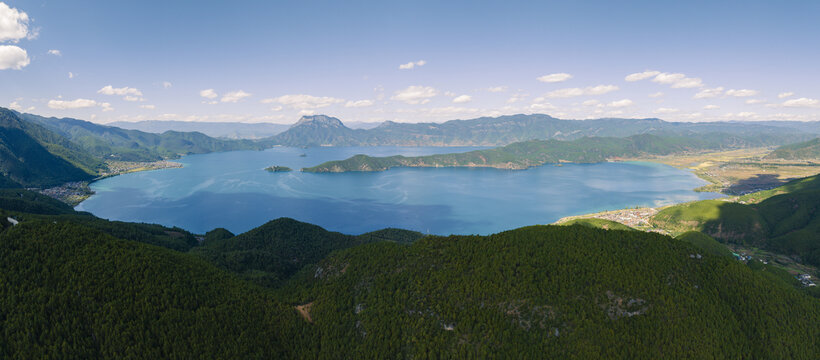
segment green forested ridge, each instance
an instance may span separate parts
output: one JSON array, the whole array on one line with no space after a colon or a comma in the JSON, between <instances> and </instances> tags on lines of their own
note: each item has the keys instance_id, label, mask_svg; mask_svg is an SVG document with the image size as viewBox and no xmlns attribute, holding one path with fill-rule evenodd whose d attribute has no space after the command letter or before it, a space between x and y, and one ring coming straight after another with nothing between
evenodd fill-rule
<instances>
[{"instance_id":1,"label":"green forested ridge","mask_svg":"<svg viewBox=\"0 0 820 360\"><path fill-rule=\"evenodd\" d=\"M135 242L120 240L78 224L33 221L22 223L0 234L0 309L0 358L198 358L204 356L212 358L294 358L301 354L310 354L318 334L310 329L289 306L273 298L267 291L255 287L193 256Z\"/></svg>"},{"instance_id":2,"label":"green forested ridge","mask_svg":"<svg viewBox=\"0 0 820 360\"><path fill-rule=\"evenodd\" d=\"M169 131L162 134L156 134L101 125L74 119L46 118L30 114L23 114L0 107L0 174L3 178L0 185L7 188L21 186L38 188L56 186L69 182L90 180L108 167L103 160L154 161L187 154L246 149L262 149L272 144L245 140L219 140L194 132L189 133Z\"/></svg>"},{"instance_id":3,"label":"green forested ridge","mask_svg":"<svg viewBox=\"0 0 820 360\"><path fill-rule=\"evenodd\" d=\"M347 235L328 231L318 226L301 222L287 218L281 218L269 222L261 226L234 237L228 237L223 231L221 236L210 232L201 246L191 251L219 266L243 275L262 285L276 286L306 265L316 263L333 251L375 241L388 241L411 242L422 236L420 233L396 229L388 229L356 236Z\"/></svg>"},{"instance_id":4,"label":"green forested ridge","mask_svg":"<svg viewBox=\"0 0 820 360\"><path fill-rule=\"evenodd\" d=\"M177 228L171 228L153 224L144 224L104 220L87 213L74 211L71 207L59 201L42 194L22 189L0 189L0 211L6 214L11 215L21 221L65 221L91 228L121 239L131 240L185 252L197 244L195 237L187 231Z\"/></svg>"},{"instance_id":5,"label":"green forested ridge","mask_svg":"<svg viewBox=\"0 0 820 360\"><path fill-rule=\"evenodd\" d=\"M307 284L308 291L293 294L301 303L311 303L311 317L322 334L320 356L364 358L380 353L395 357L432 357L483 358L489 356L519 358L816 358L820 353L820 342L815 336L820 330L820 304L785 284L732 259L705 253L693 246L661 235L632 231L606 231L578 226L533 226L484 237L474 236L426 237L409 246L387 243L375 243L356 247L334 254L310 271L305 271L291 281Z\"/></svg>"},{"instance_id":6,"label":"green forested ridge","mask_svg":"<svg viewBox=\"0 0 820 360\"><path fill-rule=\"evenodd\" d=\"M632 231L608 231L580 226L532 226L489 236L429 236L393 228L352 237L289 219L279 219L237 236L221 228L208 233L202 246L182 230L152 225L110 222L49 203L49 199L21 190L9 190L2 198L23 195L22 202L1 211L0 250L0 357L117 358L403 358L410 357L483 358L487 357L572 358L817 358L820 347L815 335L820 329L820 303L784 283L794 279L775 268L752 269L741 263L664 235ZM179 248L167 243L160 247L145 244L177 230L191 243ZM22 222L15 227L1 220L10 214ZM312 323L300 318L294 306L300 304ZM25 209L43 210L40 214L25 213Z\"/></svg>"},{"instance_id":7,"label":"green forested ridge","mask_svg":"<svg viewBox=\"0 0 820 360\"><path fill-rule=\"evenodd\" d=\"M732 253L725 245L721 244L713 238L703 233L695 231L688 231L677 236L676 239L689 243L706 252L713 255L731 257Z\"/></svg>"},{"instance_id":8,"label":"green forested ridge","mask_svg":"<svg viewBox=\"0 0 820 360\"><path fill-rule=\"evenodd\" d=\"M820 159L820 138L816 138L808 141L792 144L784 145L776 149L765 157L767 159L800 160L813 160Z\"/></svg>"},{"instance_id":9,"label":"green forested ridge","mask_svg":"<svg viewBox=\"0 0 820 360\"><path fill-rule=\"evenodd\" d=\"M607 230L636 230L628 226L614 221L604 219L590 218L582 218L580 219L576 219L561 223L562 226L567 226L576 225L602 229Z\"/></svg>"},{"instance_id":10,"label":"green forested ridge","mask_svg":"<svg viewBox=\"0 0 820 360\"><path fill-rule=\"evenodd\" d=\"M674 234L692 230L703 232L723 242L753 246L788 255L797 255L801 261L820 267L820 206L820 175L792 181L781 187L747 195L740 197L738 203L719 200L706 200L676 205L662 210L651 219L655 226L668 230Z\"/></svg>"},{"instance_id":11,"label":"green forested ridge","mask_svg":"<svg viewBox=\"0 0 820 360\"><path fill-rule=\"evenodd\" d=\"M306 172L382 171L394 167L436 167L469 166L494 167L508 169L523 169L548 163L572 162L577 163L593 163L605 161L609 159L650 155L663 155L696 151L740 148L751 146L756 142L740 136L725 134L711 134L685 137L642 134L624 138L604 137L586 137L570 141L548 140L533 140L511 144L503 147L469 152L409 157L399 155L387 157L372 157L365 155L357 155L345 160L327 162L313 167L301 169Z\"/></svg>"},{"instance_id":12,"label":"green forested ridge","mask_svg":"<svg viewBox=\"0 0 820 360\"><path fill-rule=\"evenodd\" d=\"M148 133L136 130L127 130L115 127L101 125L81 120L66 118L47 118L30 114L20 114L22 119L38 124L63 136L80 147L88 153L100 158L127 161L154 161L170 158L175 158L181 155L236 150L258 150L264 148L262 144L248 140L232 140L216 139L197 132L184 132L168 131L162 134Z\"/></svg>"},{"instance_id":13,"label":"green forested ridge","mask_svg":"<svg viewBox=\"0 0 820 360\"><path fill-rule=\"evenodd\" d=\"M15 183L25 186L41 187L58 185L66 182L92 179L94 171L98 168L98 164L77 150L68 142L51 132L23 121L12 111L0 108L0 174L12 182L4 181L9 188Z\"/></svg>"}]
</instances>

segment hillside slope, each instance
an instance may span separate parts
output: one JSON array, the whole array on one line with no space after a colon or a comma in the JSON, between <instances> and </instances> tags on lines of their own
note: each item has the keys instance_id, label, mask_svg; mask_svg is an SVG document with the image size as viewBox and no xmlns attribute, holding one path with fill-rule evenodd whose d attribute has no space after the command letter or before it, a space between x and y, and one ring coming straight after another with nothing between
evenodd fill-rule
<instances>
[{"instance_id":1,"label":"hillside slope","mask_svg":"<svg viewBox=\"0 0 820 360\"><path fill-rule=\"evenodd\" d=\"M774 189L746 195L740 198L740 202L730 202L719 200L706 200L672 206L658 212L651 220L654 225L675 234L687 231L700 231L723 242L759 247L786 255L793 255L810 264L820 267L820 175L796 180Z\"/></svg>"},{"instance_id":2,"label":"hillside slope","mask_svg":"<svg viewBox=\"0 0 820 360\"><path fill-rule=\"evenodd\" d=\"M308 264L315 264L333 251L347 248L375 241L394 241L409 243L423 236L417 232L394 229L387 229L355 236L328 231L318 226L286 218L279 218L240 235L232 236L228 233L221 236L214 234L206 239L202 246L194 248L192 252L219 266L240 274L262 285L269 286L278 285Z\"/></svg>"},{"instance_id":3,"label":"hillside slope","mask_svg":"<svg viewBox=\"0 0 820 360\"><path fill-rule=\"evenodd\" d=\"M54 134L39 127L32 126L19 118L14 112L0 108L0 173L14 182L27 187L43 187L59 185L66 182L88 180L93 178L93 172L97 166L94 159L72 149L71 145ZM73 160L77 165L85 167L85 171L68 160ZM48 144L49 139L54 142Z\"/></svg>"},{"instance_id":4,"label":"hillside slope","mask_svg":"<svg viewBox=\"0 0 820 360\"><path fill-rule=\"evenodd\" d=\"M155 161L167 158L175 158L181 155L236 150L257 150L265 148L261 144L248 140L225 140L212 138L204 134L196 132L180 132L170 131L160 134L149 133L136 130L127 130L110 126L101 125L81 120L66 118L48 118L31 114L20 114L23 119L40 125L61 135L77 144L90 154L106 159L129 161Z\"/></svg>"},{"instance_id":5,"label":"hillside slope","mask_svg":"<svg viewBox=\"0 0 820 360\"><path fill-rule=\"evenodd\" d=\"M778 148L773 151L764 158L768 159L795 160L815 160L820 159L820 138L816 138L809 141L785 145Z\"/></svg>"},{"instance_id":6,"label":"hillside slope","mask_svg":"<svg viewBox=\"0 0 820 360\"><path fill-rule=\"evenodd\" d=\"M316 337L290 306L277 301L269 294L195 257L161 248L117 239L80 225L64 222L26 222L0 233L0 316L0 358L196 358L204 354L216 358L291 358L310 353Z\"/></svg>"},{"instance_id":7,"label":"hillside slope","mask_svg":"<svg viewBox=\"0 0 820 360\"><path fill-rule=\"evenodd\" d=\"M339 252L294 279L308 289L295 295L303 303L311 302L310 317L323 335L320 356L363 358L384 355L401 358L428 357L487 358L502 355L512 358L810 358L820 357L820 341L813 334L820 332L820 304L783 283L730 258L708 254L684 242L660 235L633 231L607 231L579 226L534 226L483 237L475 236L426 237L409 246L390 243L367 244Z\"/></svg>"}]
</instances>

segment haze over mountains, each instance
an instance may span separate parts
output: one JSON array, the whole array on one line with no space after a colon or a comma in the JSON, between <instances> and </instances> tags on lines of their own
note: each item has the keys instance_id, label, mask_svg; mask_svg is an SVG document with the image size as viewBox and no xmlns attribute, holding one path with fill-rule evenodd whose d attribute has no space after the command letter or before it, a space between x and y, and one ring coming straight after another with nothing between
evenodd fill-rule
<instances>
[{"instance_id":1,"label":"haze over mountains","mask_svg":"<svg viewBox=\"0 0 820 360\"><path fill-rule=\"evenodd\" d=\"M167 131L188 132L200 132L209 136L217 138L238 139L260 139L273 136L288 130L292 125L271 123L214 122L186 121L160 120L147 120L134 122L122 121L112 122L105 125L127 129L155 133L163 133ZM370 129L378 126L382 123L376 122L360 122L353 121L345 123L346 126L352 129Z\"/></svg>"},{"instance_id":2,"label":"haze over mountains","mask_svg":"<svg viewBox=\"0 0 820 360\"><path fill-rule=\"evenodd\" d=\"M255 140L215 138L200 132L184 132L169 130L160 134L97 124L72 118L49 118L0 108L4 121L3 130L21 135L7 135L0 169L9 180L28 186L53 186L62 182L86 180L97 175L106 167L104 160L151 161L176 158L182 155L235 150L260 150L276 146L304 147L309 146L504 146L518 142L537 140L571 141L586 137L627 137L644 133L664 138L677 138L676 142L709 140L722 142L707 148L733 148L763 146L778 146L812 139L820 135L820 123L782 122L752 123L745 122L687 123L668 122L658 119L628 119L612 118L588 120L563 120L540 114L507 116L448 121L443 123L399 123L387 121L368 129L353 129L344 125L340 119L324 115L305 116L286 130L275 135ZM41 159L40 163L53 163L50 174L34 175L31 158ZM604 153L597 158L605 158L620 155ZM169 122L166 126L180 126Z\"/></svg>"}]
</instances>

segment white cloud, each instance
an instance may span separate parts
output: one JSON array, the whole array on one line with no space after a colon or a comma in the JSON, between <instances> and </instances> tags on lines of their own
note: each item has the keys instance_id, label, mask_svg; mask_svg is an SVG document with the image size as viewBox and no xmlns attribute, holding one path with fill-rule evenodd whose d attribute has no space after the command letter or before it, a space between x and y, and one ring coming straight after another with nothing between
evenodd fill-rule
<instances>
[{"instance_id":1,"label":"white cloud","mask_svg":"<svg viewBox=\"0 0 820 360\"><path fill-rule=\"evenodd\" d=\"M745 97L754 96L758 94L758 91L754 90L744 89L737 90L735 89L731 89L726 91L726 95L730 96L739 97Z\"/></svg>"},{"instance_id":2,"label":"white cloud","mask_svg":"<svg viewBox=\"0 0 820 360\"><path fill-rule=\"evenodd\" d=\"M220 101L224 103L235 103L245 98L252 96L253 95L242 90L238 90L231 92L227 93L222 97Z\"/></svg>"},{"instance_id":3,"label":"white cloud","mask_svg":"<svg viewBox=\"0 0 820 360\"><path fill-rule=\"evenodd\" d=\"M599 95L608 93L619 89L619 87L614 85L596 85L598 86L591 87L587 87L585 90L585 94L588 95Z\"/></svg>"},{"instance_id":4,"label":"white cloud","mask_svg":"<svg viewBox=\"0 0 820 360\"><path fill-rule=\"evenodd\" d=\"M598 86L583 88L570 88L560 89L547 93L545 96L549 98L565 98L581 96L586 95L599 95L608 93L619 89L619 87L614 85L596 85Z\"/></svg>"},{"instance_id":5,"label":"white cloud","mask_svg":"<svg viewBox=\"0 0 820 360\"><path fill-rule=\"evenodd\" d=\"M459 107L449 106L447 107L442 107L429 109L429 113L432 115L447 115L466 114L470 114L475 113L479 109Z\"/></svg>"},{"instance_id":6,"label":"white cloud","mask_svg":"<svg viewBox=\"0 0 820 360\"><path fill-rule=\"evenodd\" d=\"M654 110L654 113L659 114L669 114L679 112L679 109L675 108L662 108L664 107Z\"/></svg>"},{"instance_id":7,"label":"white cloud","mask_svg":"<svg viewBox=\"0 0 820 360\"><path fill-rule=\"evenodd\" d=\"M693 100L694 99L715 98L721 96L723 93L724 88L722 87L717 87L715 88L710 88L704 89L700 91L693 96Z\"/></svg>"},{"instance_id":8,"label":"white cloud","mask_svg":"<svg viewBox=\"0 0 820 360\"><path fill-rule=\"evenodd\" d=\"M162 82L163 88L167 89L172 87L173 86L171 82L167 81Z\"/></svg>"},{"instance_id":9,"label":"white cloud","mask_svg":"<svg viewBox=\"0 0 820 360\"><path fill-rule=\"evenodd\" d=\"M596 106L600 104L600 101L594 99L590 99L583 102L582 103L583 106Z\"/></svg>"},{"instance_id":10,"label":"white cloud","mask_svg":"<svg viewBox=\"0 0 820 360\"><path fill-rule=\"evenodd\" d=\"M23 110L22 106L19 105L17 101L12 101L8 106L8 108L14 110L18 111L22 111Z\"/></svg>"},{"instance_id":11,"label":"white cloud","mask_svg":"<svg viewBox=\"0 0 820 360\"><path fill-rule=\"evenodd\" d=\"M98 104L102 107L102 111L105 112L113 111L114 109L112 108L110 103L105 102L105 103Z\"/></svg>"},{"instance_id":12,"label":"white cloud","mask_svg":"<svg viewBox=\"0 0 820 360\"><path fill-rule=\"evenodd\" d=\"M68 73L68 78L71 79L73 79L75 76L76 75L71 72Z\"/></svg>"},{"instance_id":13,"label":"white cloud","mask_svg":"<svg viewBox=\"0 0 820 360\"><path fill-rule=\"evenodd\" d=\"M50 100L47 104L49 108L62 110L67 109L72 109L87 108L97 106L98 104L95 100L85 99L80 98L75 100L68 101L62 100Z\"/></svg>"},{"instance_id":14,"label":"white cloud","mask_svg":"<svg viewBox=\"0 0 820 360\"><path fill-rule=\"evenodd\" d=\"M404 70L412 69L416 67L420 67L425 65L427 61L423 60L418 60L420 61L412 62L412 61L405 64L403 64L399 65L399 69Z\"/></svg>"},{"instance_id":15,"label":"white cloud","mask_svg":"<svg viewBox=\"0 0 820 360\"><path fill-rule=\"evenodd\" d=\"M213 99L217 97L218 97L218 95L215 91L214 89L204 89L206 90L202 90L199 92L200 96L209 99Z\"/></svg>"},{"instance_id":16,"label":"white cloud","mask_svg":"<svg viewBox=\"0 0 820 360\"><path fill-rule=\"evenodd\" d=\"M142 101L144 101L144 99L140 97L127 95L123 99L123 100L131 102Z\"/></svg>"},{"instance_id":17,"label":"white cloud","mask_svg":"<svg viewBox=\"0 0 820 360\"><path fill-rule=\"evenodd\" d=\"M26 50L16 46L10 45L0 45L0 70L10 69L19 70L26 66L30 63ZM4 5L2 2L0 5Z\"/></svg>"},{"instance_id":18,"label":"white cloud","mask_svg":"<svg viewBox=\"0 0 820 360\"><path fill-rule=\"evenodd\" d=\"M657 93L649 94L648 97L653 98L658 98L663 96L665 94L662 92L655 92Z\"/></svg>"},{"instance_id":19,"label":"white cloud","mask_svg":"<svg viewBox=\"0 0 820 360\"><path fill-rule=\"evenodd\" d=\"M632 100L628 99L621 99L623 100L614 101L608 104L609 107L614 107L618 108L623 107L627 107L633 105L634 103Z\"/></svg>"},{"instance_id":20,"label":"white cloud","mask_svg":"<svg viewBox=\"0 0 820 360\"><path fill-rule=\"evenodd\" d=\"M494 87L490 87L486 89L489 92L496 93L503 92L507 91L508 87L506 86L496 86Z\"/></svg>"},{"instance_id":21,"label":"white cloud","mask_svg":"<svg viewBox=\"0 0 820 360\"><path fill-rule=\"evenodd\" d=\"M746 104L757 104L764 103L765 101L761 99L750 99L745 101Z\"/></svg>"},{"instance_id":22,"label":"white cloud","mask_svg":"<svg viewBox=\"0 0 820 360\"><path fill-rule=\"evenodd\" d=\"M357 101L348 101L345 105L345 107L350 108L368 107L373 105L375 103L371 100L359 100Z\"/></svg>"},{"instance_id":23,"label":"white cloud","mask_svg":"<svg viewBox=\"0 0 820 360\"><path fill-rule=\"evenodd\" d=\"M281 106L276 106L272 108L269 110L276 112L280 111L284 108Z\"/></svg>"},{"instance_id":24,"label":"white cloud","mask_svg":"<svg viewBox=\"0 0 820 360\"><path fill-rule=\"evenodd\" d=\"M300 110L298 114L300 116L307 116L314 115L316 112L314 110L302 109L304 110Z\"/></svg>"},{"instance_id":25,"label":"white cloud","mask_svg":"<svg viewBox=\"0 0 820 360\"><path fill-rule=\"evenodd\" d=\"M680 73L659 73L650 81L662 84L669 85L673 88L690 88L701 87L703 86L701 78L692 78L688 77L684 74Z\"/></svg>"},{"instance_id":26,"label":"white cloud","mask_svg":"<svg viewBox=\"0 0 820 360\"><path fill-rule=\"evenodd\" d=\"M783 103L783 106L790 107L816 107L820 104L820 100L807 98L800 98L787 100Z\"/></svg>"},{"instance_id":27,"label":"white cloud","mask_svg":"<svg viewBox=\"0 0 820 360\"><path fill-rule=\"evenodd\" d=\"M528 97L529 95L525 93L517 93L513 95L505 102L509 104L510 104L522 101Z\"/></svg>"},{"instance_id":28,"label":"white cloud","mask_svg":"<svg viewBox=\"0 0 820 360\"><path fill-rule=\"evenodd\" d=\"M564 89L560 89L552 91L546 94L546 97L553 98L565 98L581 96L585 94L584 89L578 88L566 88Z\"/></svg>"},{"instance_id":29,"label":"white cloud","mask_svg":"<svg viewBox=\"0 0 820 360\"><path fill-rule=\"evenodd\" d=\"M290 107L294 109L311 109L322 108L342 102L345 100L331 97L319 97L302 94L296 94L294 95L285 95L275 98L270 98L261 100L261 103L279 103Z\"/></svg>"},{"instance_id":30,"label":"white cloud","mask_svg":"<svg viewBox=\"0 0 820 360\"><path fill-rule=\"evenodd\" d=\"M552 73L554 74L550 74L542 76L537 78L538 81L548 83L552 83L563 82L572 78L573 77L571 74L565 73Z\"/></svg>"},{"instance_id":31,"label":"white cloud","mask_svg":"<svg viewBox=\"0 0 820 360\"><path fill-rule=\"evenodd\" d=\"M739 113L728 113L723 116L726 118L730 118L728 119L737 118L749 118L753 117L757 115L755 112L741 112Z\"/></svg>"},{"instance_id":32,"label":"white cloud","mask_svg":"<svg viewBox=\"0 0 820 360\"><path fill-rule=\"evenodd\" d=\"M532 111L554 110L557 108L553 105L547 102L540 102L538 103L534 103L529 106L529 109Z\"/></svg>"},{"instance_id":33,"label":"white cloud","mask_svg":"<svg viewBox=\"0 0 820 360\"><path fill-rule=\"evenodd\" d=\"M15 8L11 8L3 2L0 2L0 42L10 41L15 43L19 40L31 36L37 36L34 34L29 34L28 26L29 18L26 13Z\"/></svg>"},{"instance_id":34,"label":"white cloud","mask_svg":"<svg viewBox=\"0 0 820 360\"><path fill-rule=\"evenodd\" d=\"M150 110L154 110L156 108L155 105L140 105L141 108Z\"/></svg>"},{"instance_id":35,"label":"white cloud","mask_svg":"<svg viewBox=\"0 0 820 360\"><path fill-rule=\"evenodd\" d=\"M106 95L133 96L138 96L138 97L142 96L141 91L135 88L126 87L118 88L114 88L110 84L98 90L97 93Z\"/></svg>"},{"instance_id":36,"label":"white cloud","mask_svg":"<svg viewBox=\"0 0 820 360\"><path fill-rule=\"evenodd\" d=\"M431 98L438 95L438 91L432 87L418 86L410 86L407 88L396 92L394 96L390 99L401 101L410 104L425 104L429 102Z\"/></svg>"},{"instance_id":37,"label":"white cloud","mask_svg":"<svg viewBox=\"0 0 820 360\"><path fill-rule=\"evenodd\" d=\"M782 99L785 98L790 97L794 95L794 92L785 92L778 94L778 98Z\"/></svg>"},{"instance_id":38,"label":"white cloud","mask_svg":"<svg viewBox=\"0 0 820 360\"><path fill-rule=\"evenodd\" d=\"M62 56L61 51L56 49L52 49L47 51L47 53L51 55L58 56L58 57Z\"/></svg>"},{"instance_id":39,"label":"white cloud","mask_svg":"<svg viewBox=\"0 0 820 360\"><path fill-rule=\"evenodd\" d=\"M709 105L705 105L703 109L707 110L711 110L718 109L721 107L717 105L713 105L711 104Z\"/></svg>"},{"instance_id":40,"label":"white cloud","mask_svg":"<svg viewBox=\"0 0 820 360\"><path fill-rule=\"evenodd\" d=\"M633 82L643 80L651 77L656 76L661 73L659 71L647 70L646 71L638 73L634 73L626 76L625 80L629 82Z\"/></svg>"},{"instance_id":41,"label":"white cloud","mask_svg":"<svg viewBox=\"0 0 820 360\"><path fill-rule=\"evenodd\" d=\"M472 97L468 95L461 95L456 97L455 97L452 102L455 103L459 104L460 103L467 103L471 101L472 101Z\"/></svg>"}]
</instances>

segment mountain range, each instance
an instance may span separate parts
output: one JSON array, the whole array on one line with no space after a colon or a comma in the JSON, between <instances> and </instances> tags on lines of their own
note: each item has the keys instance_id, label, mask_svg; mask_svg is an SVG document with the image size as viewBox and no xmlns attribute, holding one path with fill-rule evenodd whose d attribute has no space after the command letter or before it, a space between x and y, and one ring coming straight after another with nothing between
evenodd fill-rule
<instances>
[{"instance_id":1,"label":"mountain range","mask_svg":"<svg viewBox=\"0 0 820 360\"><path fill-rule=\"evenodd\" d=\"M261 150L275 146L466 146L502 146L536 140L550 140L571 141L583 138L623 138L636 135L647 135L696 143L721 138L723 148L773 147L816 138L820 132L820 125L813 123L784 122L754 123L729 122L715 123L677 123L654 119L625 119L563 120L544 115L515 115L467 120L454 120L441 123L425 123L411 124L386 121L375 127L354 129L346 126L337 118L324 115L305 116L286 130L273 136L251 140L215 138L199 132L184 132L169 130L159 133L123 129L70 118L49 118L0 108L0 115L4 120L0 124L5 136L0 154L0 173L4 177L0 184L19 185L34 187L54 186L65 182L88 180L105 170L107 160L132 161L153 161L176 158L183 155L236 150ZM547 153L547 158L559 156ZM180 126L170 122L167 126Z\"/></svg>"},{"instance_id":2,"label":"mountain range","mask_svg":"<svg viewBox=\"0 0 820 360\"><path fill-rule=\"evenodd\" d=\"M572 140L584 137L624 137L640 134L651 134L661 136L695 136L708 133L726 133L750 139L758 139L758 144L764 146L780 145L812 138L820 134L820 124L792 122L780 124L761 124L746 122L686 123L664 121L659 119L625 119L613 118L586 120L564 120L541 114L525 115L521 114L490 118L486 117L469 120L454 120L441 123L399 123L387 121L372 129L352 129L344 125L339 119L324 115L304 116L288 130L266 140L271 144L286 146L377 146L381 145L404 146L502 146L517 142L532 140Z\"/></svg>"}]
</instances>

